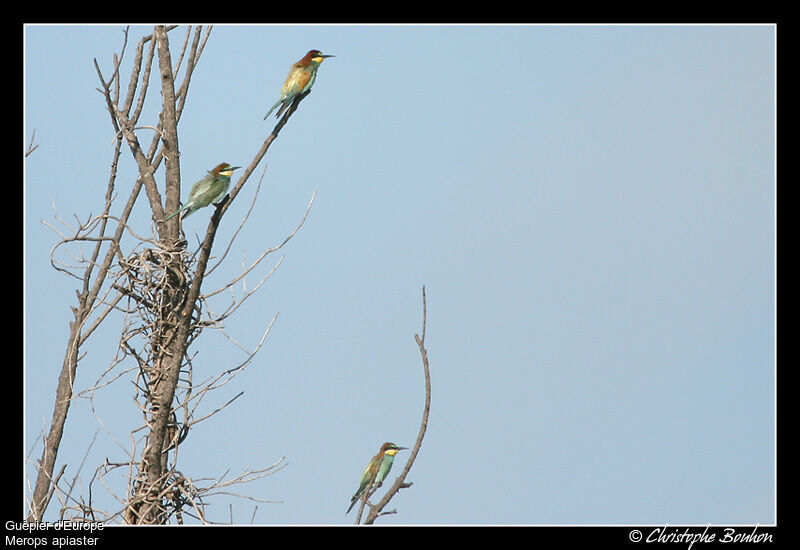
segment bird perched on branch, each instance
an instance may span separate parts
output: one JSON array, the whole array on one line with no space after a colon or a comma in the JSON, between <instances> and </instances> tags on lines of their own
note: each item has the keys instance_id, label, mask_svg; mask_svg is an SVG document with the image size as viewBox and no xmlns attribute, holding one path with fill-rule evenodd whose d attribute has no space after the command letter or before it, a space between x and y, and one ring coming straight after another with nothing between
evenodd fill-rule
<instances>
[{"instance_id":1,"label":"bird perched on branch","mask_svg":"<svg viewBox=\"0 0 800 550\"><path fill-rule=\"evenodd\" d=\"M187 217L195 211L212 203L217 204L225 197L228 189L233 171L241 167L233 167L224 162L211 169L203 179L194 184L190 191L188 198L185 204L165 219L165 221L185 211L183 218Z\"/></svg>"},{"instance_id":2,"label":"bird perched on branch","mask_svg":"<svg viewBox=\"0 0 800 550\"><path fill-rule=\"evenodd\" d=\"M280 108L276 114L276 118L281 116L296 97L310 90L314 83L319 65L326 58L335 56L322 54L319 50L310 50L302 59L292 65L292 67L282 87L280 97L267 113L264 118L266 120L267 116L281 104Z\"/></svg>"},{"instance_id":3,"label":"bird perched on branch","mask_svg":"<svg viewBox=\"0 0 800 550\"><path fill-rule=\"evenodd\" d=\"M370 486L380 487L383 481L391 469L395 454L399 451L407 448L398 446L391 442L387 442L382 445L380 450L370 461L362 475L358 489L351 499L351 502L346 514L351 510L354 505Z\"/></svg>"}]
</instances>

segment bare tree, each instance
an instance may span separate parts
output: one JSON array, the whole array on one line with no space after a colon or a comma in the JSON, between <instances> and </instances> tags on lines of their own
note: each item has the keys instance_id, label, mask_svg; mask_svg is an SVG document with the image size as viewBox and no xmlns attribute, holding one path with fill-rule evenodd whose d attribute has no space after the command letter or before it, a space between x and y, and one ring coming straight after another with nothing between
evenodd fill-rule
<instances>
[{"instance_id":1,"label":"bare tree","mask_svg":"<svg viewBox=\"0 0 800 550\"><path fill-rule=\"evenodd\" d=\"M242 281L271 253L280 249L303 225L315 198L313 193L305 213L284 241L260 254L250 265L243 265L239 275L219 289L204 289L204 278L225 259L249 212L214 264L210 262L220 222L306 94L299 96L271 131L224 200L213 210L202 243L192 252L182 234L179 216L165 221L166 214L178 209L181 191L179 125L193 76L211 32L211 27L186 27L175 60L168 40L178 27L157 25L152 34L141 38L134 49L131 73L126 83L120 69L128 48L129 28L123 31L123 44L110 69L104 73L96 59L95 67L114 135L111 164L102 213L71 225L57 215L51 227L60 237L50 254L53 268L79 281L49 431L42 439L42 449L30 498L28 520L41 521L55 494L61 504L61 517L138 524L182 523L186 514L206 524L205 499L218 494L235 494L235 487L270 474L284 467L283 457L268 466L212 480L196 480L177 470L178 449L194 425L211 417L240 396L207 413L198 407L208 393L221 387L247 367L266 339L275 317L268 323L256 348L248 351L244 361L200 382L193 379L190 345L207 329L221 331L235 346L240 344L224 331L222 322L257 291L278 265L221 312L213 312L208 299ZM131 377L143 423L130 431L130 449L122 461L101 463L94 471L86 495L74 495L75 481L64 481L65 465L56 472L56 464L71 402L79 397L93 400L95 393L122 377ZM75 391L74 380L90 336L113 316L123 318L116 353L95 383L84 391ZM113 493L105 476L118 470L127 481L126 493L113 495L120 504L117 510L101 510L93 504L93 492L101 485ZM153 70L157 71L162 107L157 121L150 124L140 122ZM139 173L130 190L118 187L117 167L126 145ZM143 191L153 219L150 236L129 224L129 218ZM120 211L115 205L118 195L128 193ZM166 196L162 199L157 178L163 181ZM253 201L264 178L264 166ZM32 139L26 156L35 149Z\"/></svg>"}]
</instances>

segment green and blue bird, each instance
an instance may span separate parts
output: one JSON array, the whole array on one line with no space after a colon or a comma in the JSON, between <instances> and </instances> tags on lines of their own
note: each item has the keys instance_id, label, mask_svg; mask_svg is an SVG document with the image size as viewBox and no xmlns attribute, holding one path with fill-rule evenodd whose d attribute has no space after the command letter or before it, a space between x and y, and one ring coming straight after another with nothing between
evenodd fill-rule
<instances>
[{"instance_id":1,"label":"green and blue bird","mask_svg":"<svg viewBox=\"0 0 800 550\"><path fill-rule=\"evenodd\" d=\"M309 51L302 59L292 65L291 69L282 87L280 97L276 103L272 106L265 116L264 119L281 104L281 106L275 117L280 117L296 97L310 90L314 83L319 66L325 58L336 56L323 54L318 50L314 49Z\"/></svg>"},{"instance_id":2,"label":"green and blue bird","mask_svg":"<svg viewBox=\"0 0 800 550\"><path fill-rule=\"evenodd\" d=\"M370 461L362 475L358 489L353 496L349 507L346 513L350 511L354 505L370 486L380 487L383 481L388 474L392 467L395 454L399 451L407 448L398 446L391 442L387 442L382 445L380 450Z\"/></svg>"},{"instance_id":3,"label":"green and blue bird","mask_svg":"<svg viewBox=\"0 0 800 550\"><path fill-rule=\"evenodd\" d=\"M224 198L227 193L233 171L239 168L238 166L234 167L224 162L211 169L203 179L194 184L190 191L188 198L185 204L165 219L165 221L185 211L184 218L201 208L205 207L212 203L217 204Z\"/></svg>"}]
</instances>

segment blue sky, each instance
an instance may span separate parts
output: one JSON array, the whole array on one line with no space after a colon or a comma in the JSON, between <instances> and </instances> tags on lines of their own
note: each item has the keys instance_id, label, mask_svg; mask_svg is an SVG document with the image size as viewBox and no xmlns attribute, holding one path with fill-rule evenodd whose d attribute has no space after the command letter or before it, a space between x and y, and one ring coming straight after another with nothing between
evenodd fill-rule
<instances>
[{"instance_id":1,"label":"blue sky","mask_svg":"<svg viewBox=\"0 0 800 550\"><path fill-rule=\"evenodd\" d=\"M207 413L243 390L245 394L218 416L195 427L183 447L179 470L205 479L271 464L285 455L287 467L239 492L282 502L257 505L255 524L348 524L355 518L344 514L363 467L384 440L411 447L417 434L424 398L422 368L413 334L421 329L421 287L428 288L427 346L432 375L432 406L427 436L408 480L415 484L395 497L382 524L769 524L775 521L775 26L707 26L363 25L267 26L215 25L192 82L179 131L184 192L218 162L247 165L275 123L261 118L277 97L290 65L312 47L337 56L324 62L313 89L264 158L269 164L254 211L224 265L205 284L215 289L237 274L242 262L281 242L299 222L315 189L317 195L303 229L248 279L250 288L284 257L266 285L226 323L226 331L246 348L254 348L275 313L280 314L254 363L204 404ZM101 211L114 138L92 59L108 74L122 43L122 25L25 27L25 145L35 129L38 148L25 162L25 454L50 418L77 282L51 269L49 254L58 237L41 220L84 218ZM139 421L128 376L107 389L72 406L60 458L85 489L97 463L119 459ZM207 333L193 345L195 376L202 379L242 362L244 353L218 334ZM119 318L96 336L79 368L76 388L92 386L109 362L119 331ZM207 511L210 519L227 522L250 523L254 503L220 496ZM251 200L257 180L253 177L223 219L216 246L226 245ZM118 210L138 173L126 148L120 166ZM151 234L149 206L141 197L131 221L140 234ZM184 222L190 242L204 233L210 208ZM158 120L158 82L154 76L143 125ZM131 27L127 62L135 44L153 28ZM183 38L182 27L169 33L174 57ZM231 296L222 293L212 305L223 310ZM85 467L76 471L94 437Z\"/></svg>"}]
</instances>

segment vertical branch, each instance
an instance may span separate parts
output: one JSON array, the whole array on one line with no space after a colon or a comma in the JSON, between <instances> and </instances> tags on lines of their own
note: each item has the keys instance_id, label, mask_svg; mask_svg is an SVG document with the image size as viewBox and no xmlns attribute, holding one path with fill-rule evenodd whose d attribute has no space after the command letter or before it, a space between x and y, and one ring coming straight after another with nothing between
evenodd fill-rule
<instances>
[{"instance_id":1,"label":"vertical branch","mask_svg":"<svg viewBox=\"0 0 800 550\"><path fill-rule=\"evenodd\" d=\"M128 521L138 523L165 523L164 510L161 501L163 494L163 484L166 480L166 465L163 454L168 427L172 412L172 404L177 386L190 323L188 319L182 319L177 331L167 323L162 323L152 334L153 348L162 350L154 359L153 369L157 374L149 391L151 421L149 423L148 443L143 453L143 482L137 489L137 503L126 517ZM159 25L154 30L161 82L162 108L160 118L162 154L166 161L166 182L167 206L178 204L180 189L180 170L176 102L173 70L166 27ZM169 286L176 291L171 292L165 304L165 310L172 310L182 303L185 290L185 278L177 265L169 274L173 283ZM178 234L178 219L167 226L168 238L175 241ZM159 342L169 342L165 348L161 348Z\"/></svg>"},{"instance_id":2,"label":"vertical branch","mask_svg":"<svg viewBox=\"0 0 800 550\"><path fill-rule=\"evenodd\" d=\"M166 161L166 210L171 211L176 208L180 199L180 169L177 124L176 97L175 98L174 78L166 28L162 24L155 27L154 35L157 45L162 91L162 105L161 120L163 155ZM173 237L177 237L178 220L174 218L169 232Z\"/></svg>"},{"instance_id":3,"label":"vertical branch","mask_svg":"<svg viewBox=\"0 0 800 550\"><path fill-rule=\"evenodd\" d=\"M364 524L373 524L376 518L382 515L395 513L396 511L382 512L383 509L400 489L412 486L411 482L406 483L405 480L419 452L427 428L431 398L431 390L430 375L427 351L425 347L426 323L427 310L425 286L422 290L423 314L421 336L415 334L415 339L421 355L425 382L425 399L421 423L417 438L404 468L393 484L381 500L375 506L371 506Z\"/></svg>"},{"instance_id":4,"label":"vertical branch","mask_svg":"<svg viewBox=\"0 0 800 550\"><path fill-rule=\"evenodd\" d=\"M189 84L193 71L209 37L213 26L209 26L200 43L200 36L202 27L198 25L195 30L195 36L191 46L190 53L187 62L187 66L184 80L176 95L178 102L177 111L179 120L185 103Z\"/></svg>"},{"instance_id":5,"label":"vertical branch","mask_svg":"<svg viewBox=\"0 0 800 550\"><path fill-rule=\"evenodd\" d=\"M73 394L73 387L79 359L79 350L85 339L82 329L95 308L97 299L108 275L114 256L118 253L124 227L138 194L138 188L133 190L121 216L121 222L111 238L103 238L107 227L107 220L113 201L116 177L116 168L120 152L120 142L115 148L105 200L105 204L99 227L99 234L91 258L87 263L82 276L82 289L77 293L78 305L72 307L73 319L69 324L69 333L66 350L59 377L49 433L44 439L42 455L39 461L37 477L32 497L28 519L32 521L40 521L50 502L56 480L52 477ZM107 100L110 100L110 84L119 78L118 63L110 83L103 82ZM97 262L103 242L109 242L109 247L101 264ZM127 42L127 30L123 50ZM75 236L80 235L80 228Z\"/></svg>"},{"instance_id":6,"label":"vertical branch","mask_svg":"<svg viewBox=\"0 0 800 550\"><path fill-rule=\"evenodd\" d=\"M116 61L113 75L108 82L104 80L96 59L94 61L95 68L103 88L101 92L104 96L107 108L110 113L114 130L126 140L139 169L139 177L134 187L137 196L143 184L154 214L164 216L160 197L154 177L155 168L144 154L134 129L134 121L138 118L147 88L146 79L143 84L138 105L134 115L134 120L129 119L126 111L129 107L135 92L138 81L138 72L141 66L143 57L143 44L152 37L146 37L140 42L134 62L134 67L130 81L125 109L120 109L118 103L111 91L111 85L115 84L118 90L119 66L121 59ZM144 74L149 75L149 65L154 57L152 47Z\"/></svg>"}]
</instances>

